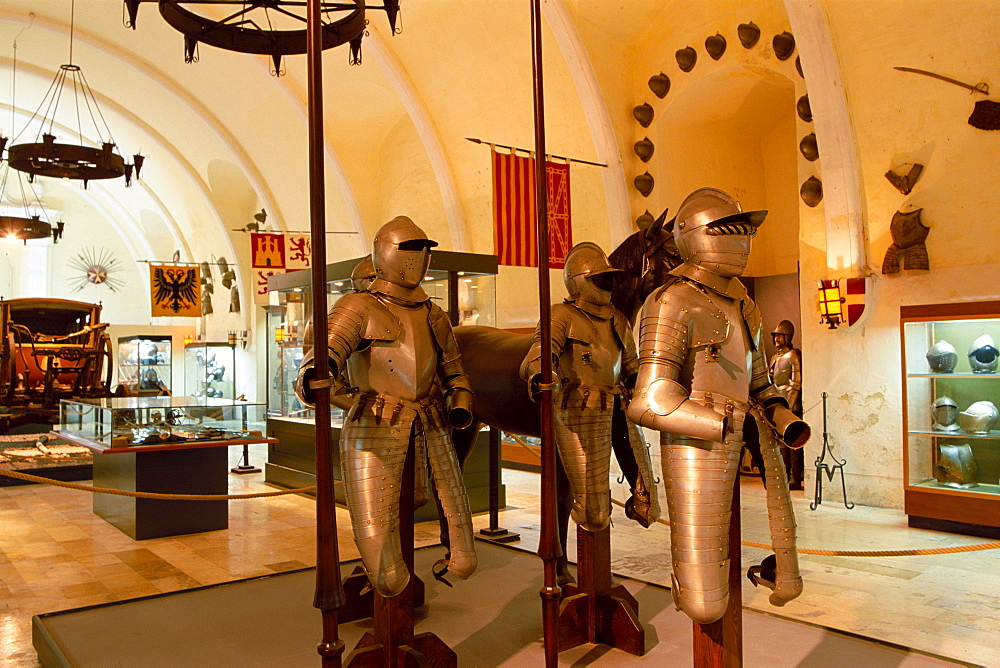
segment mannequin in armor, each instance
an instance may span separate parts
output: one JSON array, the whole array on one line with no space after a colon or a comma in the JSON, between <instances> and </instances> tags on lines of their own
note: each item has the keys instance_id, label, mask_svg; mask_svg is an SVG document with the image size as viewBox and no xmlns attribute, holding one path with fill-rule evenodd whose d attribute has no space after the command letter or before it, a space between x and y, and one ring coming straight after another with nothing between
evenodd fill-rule
<instances>
[{"instance_id":1,"label":"mannequin in armor","mask_svg":"<svg viewBox=\"0 0 1000 668\"><path fill-rule=\"evenodd\" d=\"M772 381L787 402L790 410L798 417L802 417L801 385L802 375L801 350L792 346L794 327L790 321L782 320L771 333L772 340L777 350L770 359L769 370ZM782 445L781 451L791 490L802 490L804 479L804 451L800 448L792 448Z\"/></svg>"},{"instance_id":2,"label":"mannequin in armor","mask_svg":"<svg viewBox=\"0 0 1000 668\"><path fill-rule=\"evenodd\" d=\"M802 585L795 546L795 524L783 466L775 439L775 432L789 445L800 446L808 439L809 427L790 412L785 399L771 382L760 343L761 315L738 278L748 262L751 239L767 214L763 211L743 212L738 203L722 191L705 187L689 195L678 210L672 234L684 262L670 272L673 279L653 292L644 303L640 321L639 372L627 415L637 424L661 432L661 454L670 522L673 569L671 590L675 605L696 622L711 623L724 615L728 604L730 510L746 412L757 420L765 468L768 513L775 556L750 569L749 579L773 590L769 602L779 606L801 594Z\"/></svg>"},{"instance_id":3,"label":"mannequin in armor","mask_svg":"<svg viewBox=\"0 0 1000 668\"><path fill-rule=\"evenodd\" d=\"M410 578L400 545L398 507L401 479L410 444L414 446L417 498L426 486L422 463L428 460L449 527L450 549L445 570L465 580L477 567L468 499L449 434L450 427L464 427L470 423L472 394L447 314L430 301L420 284L428 269L433 242L408 218L401 216L384 225L374 237L372 258L376 275L367 292L348 293L340 298L329 312L328 352L333 379L346 369L355 393L340 438L341 463L355 541L371 583L378 593L389 598L403 592ZM311 366L302 366L295 389L305 402L321 381L311 382Z\"/></svg>"},{"instance_id":4,"label":"mannequin in armor","mask_svg":"<svg viewBox=\"0 0 1000 668\"><path fill-rule=\"evenodd\" d=\"M612 421L615 410L623 410L623 392L634 385L637 368L637 359L632 329L624 315L610 304L614 276L622 271L611 267L603 250L595 243L583 242L571 248L564 265L564 280L569 296L565 301L552 307L551 342L553 370L559 380L554 394L553 429L558 453L570 483L573 501L570 514L574 522L589 531L598 532L609 526L611 515L610 460L612 445ZM629 440L639 468L639 476L633 490L634 504L627 512L642 514L648 523L656 520L660 513L648 451L637 427L625 421ZM535 341L521 367L521 375L529 384L534 399L541 377L540 327L535 333Z\"/></svg>"}]
</instances>

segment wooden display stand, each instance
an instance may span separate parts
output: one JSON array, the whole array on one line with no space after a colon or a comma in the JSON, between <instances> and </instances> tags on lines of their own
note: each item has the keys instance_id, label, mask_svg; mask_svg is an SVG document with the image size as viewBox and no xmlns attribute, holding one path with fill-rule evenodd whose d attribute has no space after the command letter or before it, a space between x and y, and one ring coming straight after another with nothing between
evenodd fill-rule
<instances>
[{"instance_id":1,"label":"wooden display stand","mask_svg":"<svg viewBox=\"0 0 1000 668\"><path fill-rule=\"evenodd\" d=\"M357 571L343 583L349 602L338 611L338 617L345 620L372 616L375 629L365 634L344 662L346 666L399 668L414 666L432 666L446 668L457 666L457 654L433 633L414 634L414 607L423 603L424 585L414 574L413 539L414 450L412 444L406 457L400 490L399 514L400 538L405 562L411 574L410 581L403 593L389 599L375 592L358 597L362 587L367 581L367 577L362 570L359 580ZM361 614L367 605L371 611L368 615Z\"/></svg>"},{"instance_id":2,"label":"wooden display stand","mask_svg":"<svg viewBox=\"0 0 1000 668\"><path fill-rule=\"evenodd\" d=\"M590 532L578 526L577 531L578 568L577 573L579 584L569 584L563 587L564 596L559 613L559 652L587 643L601 643L641 657L645 652L645 632L638 618L638 603L623 585L612 586L610 548L610 526L598 532Z\"/></svg>"}]
</instances>

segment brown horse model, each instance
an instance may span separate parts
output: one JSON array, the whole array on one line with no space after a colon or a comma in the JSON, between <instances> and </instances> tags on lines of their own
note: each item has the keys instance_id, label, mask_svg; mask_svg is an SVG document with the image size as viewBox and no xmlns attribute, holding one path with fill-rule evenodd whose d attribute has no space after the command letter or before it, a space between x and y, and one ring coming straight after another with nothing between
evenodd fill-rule
<instances>
[{"instance_id":1,"label":"brown horse model","mask_svg":"<svg viewBox=\"0 0 1000 668\"><path fill-rule=\"evenodd\" d=\"M527 383L519 376L519 369L532 343L532 335L513 333L491 327L461 326L454 329L462 354L463 366L470 379L475 395L473 404L474 422L469 428L453 431L453 440L460 462L464 463L471 452L477 433L483 424L514 434L540 437L539 408L530 398ZM646 230L637 232L626 239L609 257L611 264L625 272L616 281L611 302L633 322L646 296L666 280L669 271L681 262L672 239L671 222L664 224L665 212ZM638 469L627 434L624 411L619 408L615 412L612 437L616 459L631 488L635 486ZM558 523L564 556L559 561L559 578L562 583L572 580L566 567L566 539L572 499L565 474L560 465L557 469ZM637 517L637 521L647 526L649 522Z\"/></svg>"}]
</instances>

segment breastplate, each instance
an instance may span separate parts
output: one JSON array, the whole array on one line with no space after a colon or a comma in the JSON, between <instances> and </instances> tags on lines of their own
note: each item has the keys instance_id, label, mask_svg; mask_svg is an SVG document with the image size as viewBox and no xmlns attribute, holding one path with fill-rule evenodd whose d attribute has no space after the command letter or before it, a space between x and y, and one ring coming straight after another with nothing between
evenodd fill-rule
<instances>
[{"instance_id":1,"label":"breastplate","mask_svg":"<svg viewBox=\"0 0 1000 668\"><path fill-rule=\"evenodd\" d=\"M744 324L739 302L717 295L712 295L712 300L721 310L726 319L730 324L728 337L723 342L712 347L696 347L689 350L685 366L681 374L681 378L690 378L690 387L692 391L698 390L718 394L745 403L749 396L749 383L752 360L751 355L752 350L746 325Z\"/></svg>"},{"instance_id":2,"label":"breastplate","mask_svg":"<svg viewBox=\"0 0 1000 668\"><path fill-rule=\"evenodd\" d=\"M570 339L559 357L559 368L564 384L612 388L618 383L621 366L621 352L614 332L612 319L603 320L590 318L596 336L591 342L586 342Z\"/></svg>"},{"instance_id":3,"label":"breastplate","mask_svg":"<svg viewBox=\"0 0 1000 668\"><path fill-rule=\"evenodd\" d=\"M348 361L348 371L351 383L363 392L373 392L412 401L416 401L430 394L435 384L438 351L428 319L426 307L422 306L412 309L393 304L386 304L387 308L397 317L401 325L400 335L395 341L376 341L366 349L352 355Z\"/></svg>"},{"instance_id":4,"label":"breastplate","mask_svg":"<svg viewBox=\"0 0 1000 668\"><path fill-rule=\"evenodd\" d=\"M787 350L775 354L772 358L769 370L774 384L779 387L789 385L792 379L793 362L792 357L792 350Z\"/></svg>"}]
</instances>

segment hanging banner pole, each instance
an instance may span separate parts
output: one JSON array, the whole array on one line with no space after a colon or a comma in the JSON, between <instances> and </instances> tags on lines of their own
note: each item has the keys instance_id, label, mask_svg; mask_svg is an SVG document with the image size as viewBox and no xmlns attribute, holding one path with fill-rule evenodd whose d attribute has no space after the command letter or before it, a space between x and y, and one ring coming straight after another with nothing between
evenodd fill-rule
<instances>
[{"instance_id":1,"label":"hanging banner pole","mask_svg":"<svg viewBox=\"0 0 1000 668\"><path fill-rule=\"evenodd\" d=\"M543 83L542 38L540 8L540 0L532 0L531 14L535 150L534 164L538 263L539 303L540 316L541 376L544 382L540 386L539 401L541 432L541 480L540 537L538 553L543 562L543 586L540 592L542 603L545 665L550 668L558 665L560 588L558 584L556 569L561 550L558 538L556 507L556 460L552 426L552 412L551 305L549 271L549 241L547 208L547 191Z\"/></svg>"},{"instance_id":2,"label":"hanging banner pole","mask_svg":"<svg viewBox=\"0 0 1000 668\"><path fill-rule=\"evenodd\" d=\"M310 215L314 347L317 351L314 364L316 380L322 381L330 377L329 359L325 352L325 345L328 338L326 280L325 209L325 183L323 145L322 47L322 25L320 15L321 0L307 0L308 152ZM315 389L316 493L317 541L316 587L313 605L322 613L322 639L317 648L324 666L340 667L345 644L338 636L337 609L343 605L345 597L340 576L331 442L329 386Z\"/></svg>"}]
</instances>

